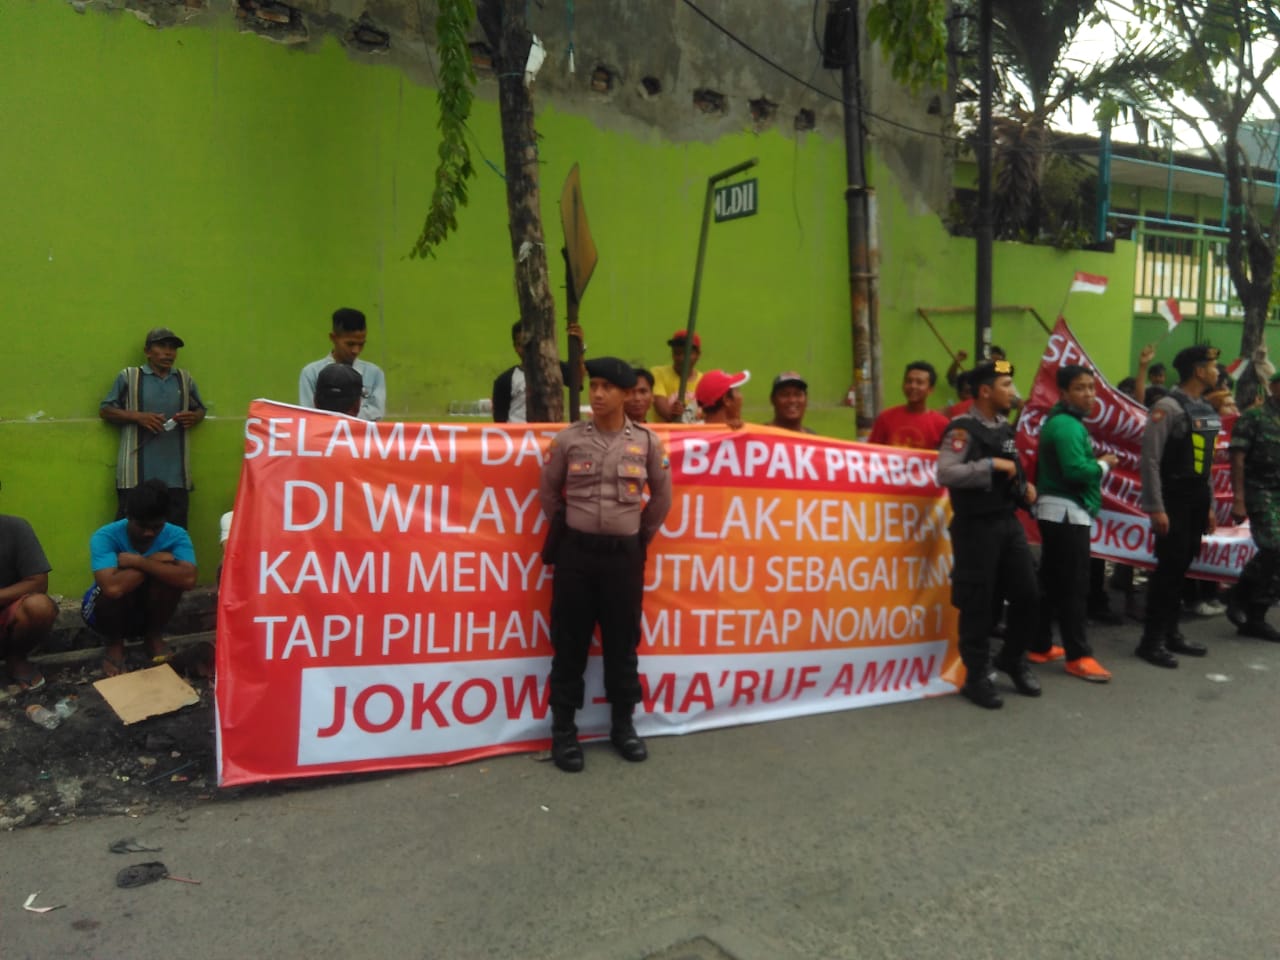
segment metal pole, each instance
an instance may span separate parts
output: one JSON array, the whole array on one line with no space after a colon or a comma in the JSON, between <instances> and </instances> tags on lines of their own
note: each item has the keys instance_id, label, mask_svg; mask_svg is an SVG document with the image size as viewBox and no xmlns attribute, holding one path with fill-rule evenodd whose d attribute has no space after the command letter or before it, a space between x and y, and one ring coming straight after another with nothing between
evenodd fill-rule
<instances>
[{"instance_id":1,"label":"metal pole","mask_svg":"<svg viewBox=\"0 0 1280 960\"><path fill-rule=\"evenodd\" d=\"M683 358L677 398L682 404L687 384L691 365L691 349L695 330L701 283L711 217L715 185L719 182L754 167L758 162L758 158L753 158L733 167L708 177L689 316L686 328L687 333L686 348Z\"/></svg>"},{"instance_id":2,"label":"metal pole","mask_svg":"<svg viewBox=\"0 0 1280 960\"><path fill-rule=\"evenodd\" d=\"M568 422L577 422L580 418L580 403L582 383L581 368L583 354L581 341L576 336L568 335L569 375L567 384L569 391ZM568 248L564 247L562 253L565 265L567 309L567 326L572 327L578 323L579 315L579 305Z\"/></svg>"},{"instance_id":3,"label":"metal pole","mask_svg":"<svg viewBox=\"0 0 1280 960\"><path fill-rule=\"evenodd\" d=\"M1111 175L1112 148L1111 143L1111 125L1108 121L1103 128L1101 137L1098 176L1097 220L1095 228L1095 242L1106 243L1108 228L1107 223L1110 211Z\"/></svg>"},{"instance_id":4,"label":"metal pole","mask_svg":"<svg viewBox=\"0 0 1280 960\"><path fill-rule=\"evenodd\" d=\"M977 230L975 316L975 363L990 359L993 258L992 150L993 130L992 116L993 106L994 71L992 57L992 0L981 0L980 19L979 58L982 75L980 98L980 115L978 157L979 183L979 213Z\"/></svg>"},{"instance_id":5,"label":"metal pole","mask_svg":"<svg viewBox=\"0 0 1280 960\"><path fill-rule=\"evenodd\" d=\"M871 311L872 303L872 281L868 219L869 200L865 169L859 87L857 9L853 0L832 0L832 14L844 17L841 81L846 157L846 188L847 228L856 421L859 431L869 430L877 412Z\"/></svg>"}]
</instances>

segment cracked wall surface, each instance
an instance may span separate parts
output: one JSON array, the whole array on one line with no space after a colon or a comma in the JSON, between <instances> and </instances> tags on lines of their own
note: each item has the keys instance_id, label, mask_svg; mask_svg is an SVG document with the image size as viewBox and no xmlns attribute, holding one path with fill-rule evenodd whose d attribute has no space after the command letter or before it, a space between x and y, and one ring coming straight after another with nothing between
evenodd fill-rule
<instances>
[{"instance_id":1,"label":"cracked wall surface","mask_svg":"<svg viewBox=\"0 0 1280 960\"><path fill-rule=\"evenodd\" d=\"M530 25L549 53L536 85L537 103L584 115L607 128L660 136L673 142L710 141L748 129L776 129L789 135L810 131L832 140L843 137L839 72L821 69L822 10L807 0L698 0L697 8L762 55L809 84L809 88L748 51L680 0L600 0L570 4L563 0L544 0L530 5ZM354 59L393 64L418 84L435 84L434 0L298 0L291 4L262 0L72 0L76 10L123 8L156 27L204 26L221 13L233 11L240 29L301 49L316 49L328 38L337 38ZM926 109L934 92L911 94L892 81L878 52L867 48L863 55L868 140L906 185L917 208L945 212L951 184L949 149L941 138L945 123ZM483 98L497 96L492 73L481 71L478 92ZM476 26L472 39L481 47L485 37ZM610 83L602 89L596 72L606 72ZM575 70L569 71L569 47L573 47ZM898 124L925 132L924 138Z\"/></svg>"}]
</instances>

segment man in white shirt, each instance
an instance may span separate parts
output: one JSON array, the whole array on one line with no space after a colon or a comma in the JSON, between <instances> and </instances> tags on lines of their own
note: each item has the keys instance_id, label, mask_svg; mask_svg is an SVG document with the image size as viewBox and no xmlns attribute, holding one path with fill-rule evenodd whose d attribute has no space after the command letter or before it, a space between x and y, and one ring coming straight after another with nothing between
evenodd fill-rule
<instances>
[{"instance_id":1,"label":"man in white shirt","mask_svg":"<svg viewBox=\"0 0 1280 960\"><path fill-rule=\"evenodd\" d=\"M329 335L333 347L329 355L304 367L301 372L299 384L299 405L314 408L317 377L324 368L335 363L353 367L361 376L363 388L359 418L371 421L382 420L386 411L386 385L384 373L377 365L359 358L366 344L366 317L361 311L350 308L340 308L333 313L332 331Z\"/></svg>"}]
</instances>

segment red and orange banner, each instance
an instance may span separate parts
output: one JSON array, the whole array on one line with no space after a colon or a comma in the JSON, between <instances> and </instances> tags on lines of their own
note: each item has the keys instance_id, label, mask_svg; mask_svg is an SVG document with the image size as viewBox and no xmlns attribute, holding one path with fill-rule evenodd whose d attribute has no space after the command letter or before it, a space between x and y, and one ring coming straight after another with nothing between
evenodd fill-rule
<instances>
[{"instance_id":1,"label":"red and orange banner","mask_svg":"<svg viewBox=\"0 0 1280 960\"><path fill-rule=\"evenodd\" d=\"M546 526L536 496L542 453L558 425L373 423L257 400L247 419L245 457L221 582L217 653L219 783L442 764L547 747L551 570L538 559ZM950 587L949 503L934 479L934 453L868 446L767 428L661 427L673 473L674 506L649 551L640 659L644 698L636 722L642 735L676 733L953 693L958 665ZM587 737L607 734L608 717L597 658L593 655L579 727Z\"/></svg>"},{"instance_id":2,"label":"red and orange banner","mask_svg":"<svg viewBox=\"0 0 1280 960\"><path fill-rule=\"evenodd\" d=\"M1017 424L1018 449L1029 474L1033 478L1041 427L1049 411L1060 398L1055 376L1062 365L1083 365L1095 371L1098 398L1094 412L1085 419L1097 454L1115 453L1119 463L1102 481L1102 509L1092 528L1092 556L1150 568L1154 566L1154 537L1147 514L1141 510L1140 464L1142 437L1149 416L1145 407L1112 386L1096 368L1063 318L1059 318L1046 346L1032 390ZM1255 549L1247 525L1232 527L1230 515L1232 496L1227 448L1235 417L1225 419L1218 437L1212 474L1218 530L1206 536L1190 572L1199 578L1234 581ZM1029 537L1038 542L1038 532L1033 521L1027 525Z\"/></svg>"}]
</instances>

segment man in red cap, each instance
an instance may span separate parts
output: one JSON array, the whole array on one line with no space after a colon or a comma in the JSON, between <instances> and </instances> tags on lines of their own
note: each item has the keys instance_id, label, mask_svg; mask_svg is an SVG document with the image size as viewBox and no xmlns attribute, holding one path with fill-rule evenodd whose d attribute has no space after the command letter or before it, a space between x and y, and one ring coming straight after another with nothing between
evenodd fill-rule
<instances>
[{"instance_id":1,"label":"man in red cap","mask_svg":"<svg viewBox=\"0 0 1280 960\"><path fill-rule=\"evenodd\" d=\"M710 424L726 424L737 430L744 424L741 417L742 397L737 388L749 381L750 375L749 370L731 374L721 370L714 370L704 374L700 379L695 394L697 403L704 415L704 422Z\"/></svg>"},{"instance_id":2,"label":"man in red cap","mask_svg":"<svg viewBox=\"0 0 1280 960\"><path fill-rule=\"evenodd\" d=\"M697 419L698 412L694 402L695 392L701 376L695 369L701 353L701 338L696 332L692 337L692 345L686 329L676 330L667 343L672 352L672 364L668 366L655 366L652 371L654 376L653 394L655 410L661 420L669 422L692 422ZM689 353L689 372L684 396L679 396L679 384L687 349Z\"/></svg>"}]
</instances>

